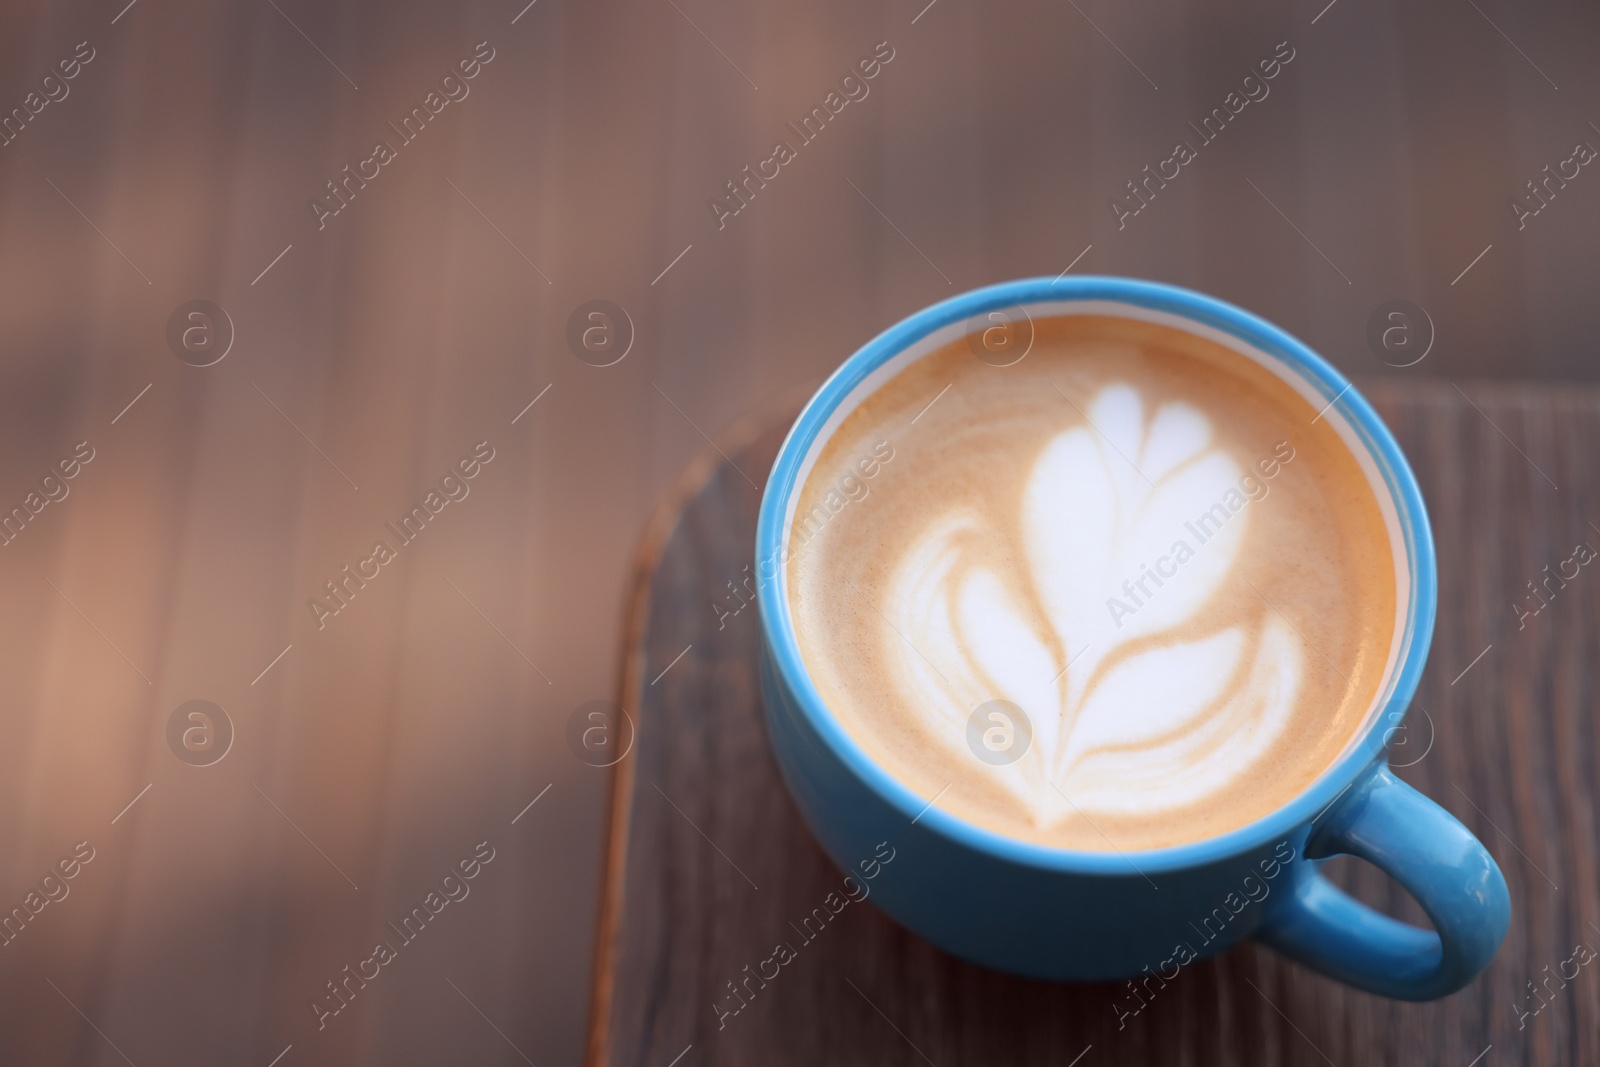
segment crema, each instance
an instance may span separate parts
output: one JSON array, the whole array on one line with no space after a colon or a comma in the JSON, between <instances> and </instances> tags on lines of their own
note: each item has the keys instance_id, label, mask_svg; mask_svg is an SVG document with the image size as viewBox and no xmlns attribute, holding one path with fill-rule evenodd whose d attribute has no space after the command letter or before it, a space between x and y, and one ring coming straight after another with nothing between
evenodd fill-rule
<instances>
[{"instance_id":1,"label":"crema","mask_svg":"<svg viewBox=\"0 0 1600 1067\"><path fill-rule=\"evenodd\" d=\"M1036 318L1027 356L1003 368L981 361L961 338L906 365L859 401L816 452L791 521L786 579L793 621L806 669L838 723L893 777L951 814L1012 838L1099 852L1156 848L1210 838L1262 818L1300 793L1333 762L1367 720L1389 670L1399 595L1391 533L1368 475L1334 425L1296 389L1250 357L1195 334L1152 322L1100 314ZM860 457L893 452L859 500L839 489L860 479Z\"/></svg>"}]
</instances>

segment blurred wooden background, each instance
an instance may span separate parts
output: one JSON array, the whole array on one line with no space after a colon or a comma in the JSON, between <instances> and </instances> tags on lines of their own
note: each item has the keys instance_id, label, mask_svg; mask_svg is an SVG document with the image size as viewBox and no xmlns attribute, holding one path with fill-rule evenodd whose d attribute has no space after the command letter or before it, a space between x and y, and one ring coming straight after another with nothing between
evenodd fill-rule
<instances>
[{"instance_id":1,"label":"blurred wooden background","mask_svg":"<svg viewBox=\"0 0 1600 1067\"><path fill-rule=\"evenodd\" d=\"M33 1063L567 1063L581 1059L607 774L578 762L566 744L567 719L582 701L614 694L625 567L646 515L689 456L765 398L818 379L878 329L951 292L1006 278L1073 270L1155 277L1212 292L1277 320L1353 374L1592 381L1600 179L1586 166L1520 231L1510 202L1582 140L1600 147L1594 56L1600 12L1581 4L1349 0L1211 4L1011 3L499 0L467 3L17 2L0 11L0 116L23 109L0 163L0 511L23 506L48 470L86 441L96 457L0 551L0 907L13 908L81 840L96 857L0 951L0 1060ZM481 440L494 460L321 631L307 605ZM895 58L721 231L707 204L884 40ZM496 858L320 1032L311 1003L482 840ZM1108 204L1286 40L1296 58L1122 231ZM308 205L485 40L495 58L320 231ZM564 341L568 315L592 298L623 306L637 335L625 360L603 369L580 362ZM1424 307L1437 335L1422 363L1392 371L1367 346L1370 315L1391 298ZM194 298L222 305L236 336L223 361L197 369L168 350L168 316ZM166 741L172 711L193 698L221 705L236 735L220 763L187 766ZM94 56L70 81L42 83L83 41Z\"/></svg>"}]
</instances>

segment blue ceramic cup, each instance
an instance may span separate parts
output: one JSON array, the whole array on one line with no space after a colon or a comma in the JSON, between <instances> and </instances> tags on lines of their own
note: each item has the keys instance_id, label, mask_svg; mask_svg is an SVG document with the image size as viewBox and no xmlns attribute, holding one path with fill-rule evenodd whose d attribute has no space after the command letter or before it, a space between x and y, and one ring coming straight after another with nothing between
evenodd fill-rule
<instances>
[{"instance_id":1,"label":"blue ceramic cup","mask_svg":"<svg viewBox=\"0 0 1600 1067\"><path fill-rule=\"evenodd\" d=\"M1428 1000L1459 990L1488 965L1503 940L1511 912L1505 881L1492 857L1454 817L1391 773L1387 746L1423 672L1436 611L1435 560L1429 524L1414 476L1385 425L1343 376L1293 336L1249 313L1213 298L1170 286L1119 278L1024 279L962 294L914 314L868 342L839 368L805 407L778 454L761 503L756 548L762 640L762 684L770 742L797 806L831 858L850 873L892 848L893 862L874 871L873 899L900 923L957 956L1002 970L1045 979L1096 981L1175 974L1182 965L1251 936L1354 987L1399 999ZM1161 322L1212 338L1264 362L1321 407L1362 459L1402 547L1399 583L1404 614L1398 651L1374 708L1341 757L1295 799L1260 820L1223 835L1176 846L1125 853L1057 849L1000 835L932 806L877 765L830 714L803 663L789 609L786 575L790 521L809 465L841 418L900 366L978 329L997 311L1021 323L1020 310L1033 318L1087 311ZM1353 900L1318 873L1320 858L1351 854L1378 866L1413 894L1433 923L1432 931L1397 921Z\"/></svg>"}]
</instances>

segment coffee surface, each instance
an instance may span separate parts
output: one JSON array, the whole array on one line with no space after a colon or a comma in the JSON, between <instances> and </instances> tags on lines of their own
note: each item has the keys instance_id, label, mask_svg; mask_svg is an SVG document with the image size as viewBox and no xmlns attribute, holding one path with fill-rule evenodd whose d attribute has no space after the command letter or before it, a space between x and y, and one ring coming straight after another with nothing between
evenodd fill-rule
<instances>
[{"instance_id":1,"label":"coffee surface","mask_svg":"<svg viewBox=\"0 0 1600 1067\"><path fill-rule=\"evenodd\" d=\"M836 720L892 777L951 814L1012 838L1087 851L1133 851L1202 840L1246 825L1288 803L1328 767L1365 722L1386 674L1396 623L1396 568L1384 517L1364 472L1326 417L1273 373L1224 346L1162 325L1103 315L1036 318L1032 348L1015 365L984 363L963 338L908 365L864 400L826 442L804 484L791 527L787 575L792 617L806 668Z\"/></svg>"}]
</instances>

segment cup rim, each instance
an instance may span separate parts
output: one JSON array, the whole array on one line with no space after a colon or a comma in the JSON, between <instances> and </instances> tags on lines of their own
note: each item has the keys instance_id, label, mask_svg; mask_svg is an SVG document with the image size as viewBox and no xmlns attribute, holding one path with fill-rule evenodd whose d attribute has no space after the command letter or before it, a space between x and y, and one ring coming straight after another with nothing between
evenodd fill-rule
<instances>
[{"instance_id":1,"label":"cup rim","mask_svg":"<svg viewBox=\"0 0 1600 1067\"><path fill-rule=\"evenodd\" d=\"M1114 276L1075 275L1069 278L1033 277L995 284L962 293L915 312L868 341L835 370L802 409L779 450L760 502L755 545L755 570L765 594L757 598L763 640L773 668L811 728L835 758L880 799L929 831L997 859L1055 871L1122 876L1196 867L1287 839L1323 813L1366 767L1383 756L1387 738L1399 720L1393 713L1373 715L1361 738L1292 800L1257 820L1217 836L1160 848L1105 852L1065 848L1010 838L932 806L877 764L831 714L807 671L794 630L783 563L768 577L762 562L780 560L788 501L800 489L799 468L833 412L874 369L933 332L994 310L1045 302L1105 301L1167 313L1219 330L1284 363L1338 409L1370 453L1388 485L1412 567L1410 599L1397 661L1378 707L1400 705L1402 718L1417 688L1430 645L1437 607L1436 563L1429 519L1415 476L1387 426L1348 380L1310 347L1261 317L1217 298L1169 284Z\"/></svg>"}]
</instances>

